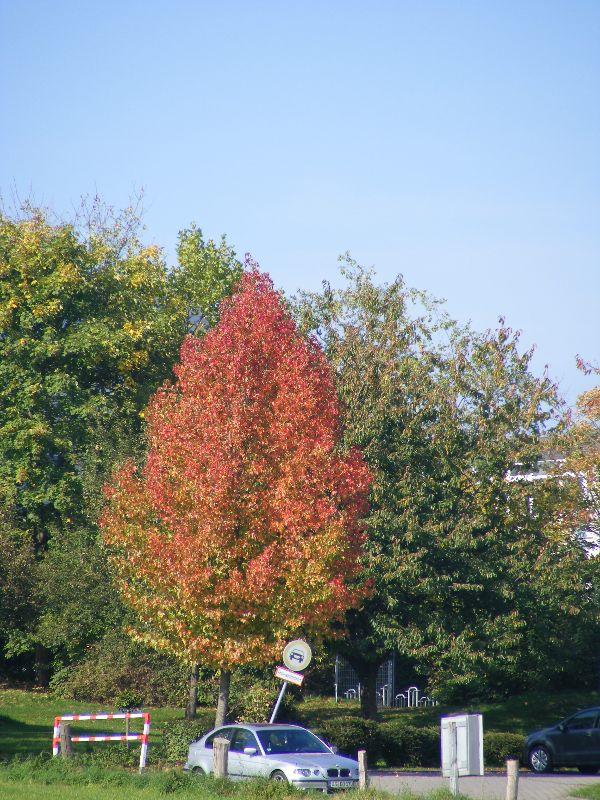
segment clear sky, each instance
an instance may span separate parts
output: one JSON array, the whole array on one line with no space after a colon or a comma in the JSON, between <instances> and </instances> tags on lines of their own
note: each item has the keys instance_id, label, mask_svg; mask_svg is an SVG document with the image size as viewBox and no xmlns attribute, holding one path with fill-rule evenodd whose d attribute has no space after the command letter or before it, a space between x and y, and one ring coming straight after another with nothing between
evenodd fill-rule
<instances>
[{"instance_id":1,"label":"clear sky","mask_svg":"<svg viewBox=\"0 0 600 800\"><path fill-rule=\"evenodd\" d=\"M9 202L16 191L67 215L82 193L98 192L112 205L126 205L132 192L144 187L148 237L163 245L172 260L177 230L194 220L213 238L224 231L240 255L248 250L285 290L317 287L322 279L337 280L337 255L347 249L362 263L374 266L383 281L402 271L408 283L447 299L449 313L482 329L494 325L499 314L522 332L524 345L537 344L536 369L547 363L569 401L592 383L576 371L574 357L600 358L600 0L444 0L277 2L86 0L0 0L0 191Z\"/></svg>"}]
</instances>

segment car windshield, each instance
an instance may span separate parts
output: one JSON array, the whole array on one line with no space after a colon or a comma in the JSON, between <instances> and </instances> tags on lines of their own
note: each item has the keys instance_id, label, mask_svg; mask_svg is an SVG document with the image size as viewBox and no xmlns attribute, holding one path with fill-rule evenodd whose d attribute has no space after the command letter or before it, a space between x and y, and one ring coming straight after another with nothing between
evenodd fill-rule
<instances>
[{"instance_id":1,"label":"car windshield","mask_svg":"<svg viewBox=\"0 0 600 800\"><path fill-rule=\"evenodd\" d=\"M266 754L311 753L331 753L326 746L315 736L307 730L290 728L290 729L269 729L257 731L258 738Z\"/></svg>"}]
</instances>

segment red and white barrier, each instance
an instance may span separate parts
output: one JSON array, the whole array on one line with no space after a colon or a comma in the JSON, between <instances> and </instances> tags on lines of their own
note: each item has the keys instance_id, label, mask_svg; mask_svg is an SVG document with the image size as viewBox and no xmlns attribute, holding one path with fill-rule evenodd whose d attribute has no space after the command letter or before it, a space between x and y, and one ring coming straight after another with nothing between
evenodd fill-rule
<instances>
[{"instance_id":1,"label":"red and white barrier","mask_svg":"<svg viewBox=\"0 0 600 800\"><path fill-rule=\"evenodd\" d=\"M58 756L60 747L60 723L64 721L71 721L75 722L86 721L140 718L144 720L142 733L125 735L115 734L104 734L96 736L87 735L71 736L71 742L131 741L141 741L139 769L141 773L146 765L150 727L150 714L146 712L124 712L118 713L78 714L57 716L54 721L53 740L53 756Z\"/></svg>"}]
</instances>

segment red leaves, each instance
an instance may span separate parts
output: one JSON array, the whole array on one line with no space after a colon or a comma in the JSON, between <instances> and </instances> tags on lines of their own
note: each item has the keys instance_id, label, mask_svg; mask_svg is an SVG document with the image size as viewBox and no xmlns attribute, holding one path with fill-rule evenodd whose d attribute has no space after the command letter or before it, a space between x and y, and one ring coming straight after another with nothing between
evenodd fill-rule
<instances>
[{"instance_id":1,"label":"red leaves","mask_svg":"<svg viewBox=\"0 0 600 800\"><path fill-rule=\"evenodd\" d=\"M363 593L349 587L359 573L358 558L362 542L358 519L365 513L370 476L359 452L339 455L339 409L331 372L317 344L301 337L269 278L253 270L244 275L237 293L223 304L221 322L200 340L189 337L182 346L176 384L160 390L147 409L149 453L142 475L136 475L129 464L116 476L102 524L105 540L111 545L122 591L154 644L217 667L273 659L286 637L299 630L320 637Z\"/></svg>"}]
</instances>

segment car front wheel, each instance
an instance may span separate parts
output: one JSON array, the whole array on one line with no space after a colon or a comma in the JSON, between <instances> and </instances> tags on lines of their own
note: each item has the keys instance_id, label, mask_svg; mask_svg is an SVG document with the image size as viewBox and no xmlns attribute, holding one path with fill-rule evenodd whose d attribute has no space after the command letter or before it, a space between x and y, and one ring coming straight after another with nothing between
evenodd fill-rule
<instances>
[{"instance_id":1,"label":"car front wheel","mask_svg":"<svg viewBox=\"0 0 600 800\"><path fill-rule=\"evenodd\" d=\"M530 750L529 757L529 764L532 770L537 773L543 773L550 772L552 768L552 761L549 751L543 745L536 745Z\"/></svg>"},{"instance_id":2,"label":"car front wheel","mask_svg":"<svg viewBox=\"0 0 600 800\"><path fill-rule=\"evenodd\" d=\"M287 783L288 782L287 778L283 772L279 770L275 770L270 776L270 779L277 782Z\"/></svg>"}]
</instances>

